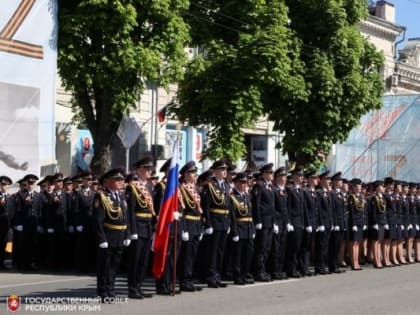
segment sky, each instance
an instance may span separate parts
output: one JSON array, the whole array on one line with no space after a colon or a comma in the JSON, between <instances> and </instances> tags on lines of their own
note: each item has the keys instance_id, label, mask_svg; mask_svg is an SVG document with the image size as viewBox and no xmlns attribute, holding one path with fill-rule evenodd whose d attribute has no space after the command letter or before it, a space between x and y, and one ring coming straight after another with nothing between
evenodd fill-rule
<instances>
[{"instance_id":1,"label":"sky","mask_svg":"<svg viewBox=\"0 0 420 315\"><path fill-rule=\"evenodd\" d=\"M394 4L396 12L396 24L407 27L406 35L406 39L410 38L414 38L416 37L420 38L420 0L386 0L389 2Z\"/></svg>"}]
</instances>

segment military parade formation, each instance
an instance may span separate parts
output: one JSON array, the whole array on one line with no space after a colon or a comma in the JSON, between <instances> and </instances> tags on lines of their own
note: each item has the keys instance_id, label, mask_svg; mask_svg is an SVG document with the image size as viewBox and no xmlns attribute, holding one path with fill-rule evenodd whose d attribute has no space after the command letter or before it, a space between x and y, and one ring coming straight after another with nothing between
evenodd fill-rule
<instances>
[{"instance_id":1,"label":"military parade formation","mask_svg":"<svg viewBox=\"0 0 420 315\"><path fill-rule=\"evenodd\" d=\"M225 288L228 280L240 285L345 272L346 268L356 271L362 270L361 265L368 263L379 269L420 262L420 184L401 181L390 177L366 184L357 178L349 179L343 178L341 173L306 171L300 165L289 171L283 166L274 171L272 162L255 170L237 171L236 166L225 159L220 159L198 176L195 161L189 161L180 170L177 190L178 206L174 211L163 274L155 280L156 294L169 295L182 291L201 291L203 282L210 288ZM40 179L31 173L18 180L19 190L13 194L7 192L13 180L6 176L0 176L0 268L6 269L6 245L12 234L12 267L18 270L35 270L83 272L97 272L97 295L103 299L116 296L115 279L118 273L126 273L129 299L152 298L151 292L145 292L143 283L150 273L153 245L170 165L170 159L159 169L163 176L160 182L153 173L155 161L147 155L135 163L133 172L128 174L117 167L97 178L90 170L68 178L59 173ZM179 284L179 290L174 290L175 277Z\"/></svg>"}]
</instances>

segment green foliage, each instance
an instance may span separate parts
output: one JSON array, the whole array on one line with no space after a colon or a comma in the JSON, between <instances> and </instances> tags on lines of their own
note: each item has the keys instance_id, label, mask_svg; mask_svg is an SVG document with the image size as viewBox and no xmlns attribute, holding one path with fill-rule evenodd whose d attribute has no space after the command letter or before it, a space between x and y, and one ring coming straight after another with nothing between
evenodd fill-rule
<instances>
[{"instance_id":1,"label":"green foliage","mask_svg":"<svg viewBox=\"0 0 420 315\"><path fill-rule=\"evenodd\" d=\"M240 127L252 127L259 117L266 115L274 122L274 129L284 134L281 148L292 161L318 167L333 143L344 141L351 129L357 125L362 115L371 110L379 108L383 87L379 71L383 65L383 57L360 33L359 22L367 16L366 0L273 0L245 1L235 0L225 1L193 1L188 14L194 46L199 45L204 53L189 64L184 79L181 83L178 95L180 105L176 110L179 116L193 125L207 124L212 126L210 137L211 142L206 154L213 158L226 156L234 160L242 157L244 153L243 134Z\"/></svg>"},{"instance_id":2,"label":"green foliage","mask_svg":"<svg viewBox=\"0 0 420 315\"><path fill-rule=\"evenodd\" d=\"M95 154L94 161L105 162L100 160L104 152L108 150L113 137L124 114L133 106L149 80L164 86L181 78L186 60L184 48L189 38L189 30L181 15L188 6L188 0L156 0L152 1L140 0L62 0L60 4L59 16L58 65L61 78L65 88L73 93L73 109L76 119L83 120L91 131L95 142ZM96 169L107 168L102 165L96 165Z\"/></svg>"}]
</instances>

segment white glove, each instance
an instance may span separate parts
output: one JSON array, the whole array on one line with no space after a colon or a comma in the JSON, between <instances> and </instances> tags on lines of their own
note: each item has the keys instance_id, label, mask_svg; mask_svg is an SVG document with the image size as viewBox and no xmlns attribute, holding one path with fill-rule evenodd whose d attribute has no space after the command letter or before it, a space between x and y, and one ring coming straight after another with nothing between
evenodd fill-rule
<instances>
[{"instance_id":1,"label":"white glove","mask_svg":"<svg viewBox=\"0 0 420 315\"><path fill-rule=\"evenodd\" d=\"M278 234L279 232L279 226L276 224L274 224L273 227L273 232L274 234Z\"/></svg>"},{"instance_id":2,"label":"white glove","mask_svg":"<svg viewBox=\"0 0 420 315\"><path fill-rule=\"evenodd\" d=\"M389 230L389 225L387 224L385 224L384 227L385 230Z\"/></svg>"},{"instance_id":3,"label":"white glove","mask_svg":"<svg viewBox=\"0 0 420 315\"><path fill-rule=\"evenodd\" d=\"M374 224L376 225L373 225L373 229L378 230L379 230L379 228L378 224Z\"/></svg>"},{"instance_id":4,"label":"white glove","mask_svg":"<svg viewBox=\"0 0 420 315\"><path fill-rule=\"evenodd\" d=\"M41 234L45 233L44 232L44 228L41 226L37 226L37 232Z\"/></svg>"},{"instance_id":5,"label":"white glove","mask_svg":"<svg viewBox=\"0 0 420 315\"><path fill-rule=\"evenodd\" d=\"M201 233L199 237L199 241L201 241L203 237L203 233Z\"/></svg>"},{"instance_id":6,"label":"white glove","mask_svg":"<svg viewBox=\"0 0 420 315\"><path fill-rule=\"evenodd\" d=\"M305 229L307 233L312 233L312 226L307 226Z\"/></svg>"},{"instance_id":7,"label":"white glove","mask_svg":"<svg viewBox=\"0 0 420 315\"><path fill-rule=\"evenodd\" d=\"M130 237L131 240L137 240L138 238L138 234L132 234Z\"/></svg>"},{"instance_id":8,"label":"white glove","mask_svg":"<svg viewBox=\"0 0 420 315\"><path fill-rule=\"evenodd\" d=\"M416 230L419 231L420 229L420 227L417 223L416 225Z\"/></svg>"},{"instance_id":9,"label":"white glove","mask_svg":"<svg viewBox=\"0 0 420 315\"><path fill-rule=\"evenodd\" d=\"M74 226L68 226L68 232L70 233L74 233Z\"/></svg>"},{"instance_id":10,"label":"white glove","mask_svg":"<svg viewBox=\"0 0 420 315\"><path fill-rule=\"evenodd\" d=\"M330 230L333 231L334 231L335 226L332 225Z\"/></svg>"},{"instance_id":11,"label":"white glove","mask_svg":"<svg viewBox=\"0 0 420 315\"><path fill-rule=\"evenodd\" d=\"M78 225L77 227L76 225L76 231L79 232L83 232L83 226L82 225Z\"/></svg>"},{"instance_id":12,"label":"white glove","mask_svg":"<svg viewBox=\"0 0 420 315\"><path fill-rule=\"evenodd\" d=\"M286 227L288 232L293 232L294 230L293 224L292 226L289 222Z\"/></svg>"},{"instance_id":13,"label":"white glove","mask_svg":"<svg viewBox=\"0 0 420 315\"><path fill-rule=\"evenodd\" d=\"M409 224L407 228L407 230L411 230L413 228L412 224Z\"/></svg>"},{"instance_id":14,"label":"white glove","mask_svg":"<svg viewBox=\"0 0 420 315\"><path fill-rule=\"evenodd\" d=\"M173 214L173 219L177 221L178 219L179 221L180 213L178 211L174 211Z\"/></svg>"},{"instance_id":15,"label":"white glove","mask_svg":"<svg viewBox=\"0 0 420 315\"><path fill-rule=\"evenodd\" d=\"M108 248L108 242L102 242L104 243L100 243L99 246L100 248L104 249Z\"/></svg>"},{"instance_id":16,"label":"white glove","mask_svg":"<svg viewBox=\"0 0 420 315\"><path fill-rule=\"evenodd\" d=\"M352 231L357 232L358 230L357 226L353 226L352 229Z\"/></svg>"},{"instance_id":17,"label":"white glove","mask_svg":"<svg viewBox=\"0 0 420 315\"><path fill-rule=\"evenodd\" d=\"M189 232L187 232L183 231L181 234L182 241L189 241Z\"/></svg>"},{"instance_id":18,"label":"white glove","mask_svg":"<svg viewBox=\"0 0 420 315\"><path fill-rule=\"evenodd\" d=\"M131 243L131 239L126 239L123 241L123 245L126 247L128 247Z\"/></svg>"},{"instance_id":19,"label":"white glove","mask_svg":"<svg viewBox=\"0 0 420 315\"><path fill-rule=\"evenodd\" d=\"M257 230L261 230L262 228L262 223L257 223L255 226L255 227Z\"/></svg>"},{"instance_id":20,"label":"white glove","mask_svg":"<svg viewBox=\"0 0 420 315\"><path fill-rule=\"evenodd\" d=\"M404 225L401 225L401 230L404 231L405 229Z\"/></svg>"},{"instance_id":21,"label":"white glove","mask_svg":"<svg viewBox=\"0 0 420 315\"><path fill-rule=\"evenodd\" d=\"M48 234L52 234L56 231L52 228L48 228L47 231Z\"/></svg>"},{"instance_id":22,"label":"white glove","mask_svg":"<svg viewBox=\"0 0 420 315\"><path fill-rule=\"evenodd\" d=\"M238 242L239 240L239 236L237 235L238 236L235 236L231 239L235 242Z\"/></svg>"},{"instance_id":23,"label":"white glove","mask_svg":"<svg viewBox=\"0 0 420 315\"><path fill-rule=\"evenodd\" d=\"M227 234L229 234L231 229L229 228L231 227L228 227Z\"/></svg>"},{"instance_id":24,"label":"white glove","mask_svg":"<svg viewBox=\"0 0 420 315\"><path fill-rule=\"evenodd\" d=\"M205 229L205 234L210 235L214 234L213 233L213 228L211 227Z\"/></svg>"},{"instance_id":25,"label":"white glove","mask_svg":"<svg viewBox=\"0 0 420 315\"><path fill-rule=\"evenodd\" d=\"M252 236L252 239L255 239L255 232Z\"/></svg>"},{"instance_id":26,"label":"white glove","mask_svg":"<svg viewBox=\"0 0 420 315\"><path fill-rule=\"evenodd\" d=\"M367 225L364 225L363 228L363 230L367 230Z\"/></svg>"},{"instance_id":27,"label":"white glove","mask_svg":"<svg viewBox=\"0 0 420 315\"><path fill-rule=\"evenodd\" d=\"M325 227L326 226L322 225L318 227L319 232L325 232Z\"/></svg>"},{"instance_id":28,"label":"white glove","mask_svg":"<svg viewBox=\"0 0 420 315\"><path fill-rule=\"evenodd\" d=\"M17 225L16 227L15 225L15 230L21 232L23 231L23 226L21 225Z\"/></svg>"},{"instance_id":29,"label":"white glove","mask_svg":"<svg viewBox=\"0 0 420 315\"><path fill-rule=\"evenodd\" d=\"M334 231L340 231L340 227L338 225L334 227Z\"/></svg>"}]
</instances>

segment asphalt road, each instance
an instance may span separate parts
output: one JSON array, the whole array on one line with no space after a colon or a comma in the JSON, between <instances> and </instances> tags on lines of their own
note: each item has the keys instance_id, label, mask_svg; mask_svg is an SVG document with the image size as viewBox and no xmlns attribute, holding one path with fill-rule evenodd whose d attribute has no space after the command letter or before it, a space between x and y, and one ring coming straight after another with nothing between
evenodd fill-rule
<instances>
[{"instance_id":1,"label":"asphalt road","mask_svg":"<svg viewBox=\"0 0 420 315\"><path fill-rule=\"evenodd\" d=\"M184 292L174 297L155 296L151 299L139 300L127 300L123 298L115 304L97 304L94 300L84 304L78 301L66 305L61 302L61 312L50 308L33 304L47 298L63 301L68 298L95 297L95 277L87 275L43 274L27 274L1 271L0 276L0 314L7 314L7 297L14 293L20 297L20 307L17 313L60 314L82 314L91 313L116 315L141 314L213 314L257 314L261 315L272 314L350 314L420 314L420 264L378 270L366 266L363 271L354 272L347 269L346 274L330 275L242 286L230 285L226 288L210 289L206 288L200 292L188 293ZM123 297L127 295L125 278L118 278L118 293ZM146 291L153 292L153 284L150 280L146 285Z\"/></svg>"}]
</instances>

